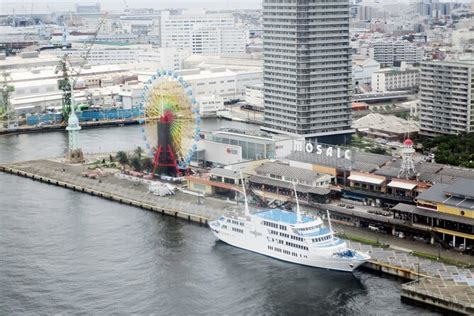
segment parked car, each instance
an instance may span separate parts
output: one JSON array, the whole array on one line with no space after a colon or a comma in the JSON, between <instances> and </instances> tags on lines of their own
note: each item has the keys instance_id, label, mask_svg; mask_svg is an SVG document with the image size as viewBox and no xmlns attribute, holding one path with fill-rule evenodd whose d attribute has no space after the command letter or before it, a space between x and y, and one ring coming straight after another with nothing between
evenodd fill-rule
<instances>
[{"instance_id":1,"label":"parked car","mask_svg":"<svg viewBox=\"0 0 474 316\"><path fill-rule=\"evenodd\" d=\"M376 232L380 232L380 231L379 227L375 226L376 225L369 224L368 228L373 231Z\"/></svg>"}]
</instances>

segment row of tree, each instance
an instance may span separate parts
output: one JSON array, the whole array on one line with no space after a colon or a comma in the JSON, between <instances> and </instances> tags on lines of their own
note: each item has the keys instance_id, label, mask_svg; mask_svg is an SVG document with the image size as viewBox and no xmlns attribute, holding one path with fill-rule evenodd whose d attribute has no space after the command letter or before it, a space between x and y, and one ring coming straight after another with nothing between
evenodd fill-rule
<instances>
[{"instance_id":1,"label":"row of tree","mask_svg":"<svg viewBox=\"0 0 474 316\"><path fill-rule=\"evenodd\" d=\"M145 172L151 172L153 168L153 162L152 158L148 157L144 157L143 153L144 153L143 149L139 146L138 146L131 155L128 154L124 151L118 151L115 157L120 165L124 167L129 165L134 171Z\"/></svg>"},{"instance_id":2,"label":"row of tree","mask_svg":"<svg viewBox=\"0 0 474 316\"><path fill-rule=\"evenodd\" d=\"M474 132L469 134L453 135L447 135L430 138L424 138L420 139L424 150L432 152L435 154L435 161L438 163L448 164L456 166L460 166L470 168L474 168Z\"/></svg>"}]
</instances>

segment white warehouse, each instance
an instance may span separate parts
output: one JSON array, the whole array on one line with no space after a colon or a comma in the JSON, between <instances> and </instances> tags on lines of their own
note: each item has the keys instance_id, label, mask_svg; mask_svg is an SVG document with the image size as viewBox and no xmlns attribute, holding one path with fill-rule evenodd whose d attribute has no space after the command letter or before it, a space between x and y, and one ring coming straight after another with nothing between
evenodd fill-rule
<instances>
[{"instance_id":1,"label":"white warehouse","mask_svg":"<svg viewBox=\"0 0 474 316\"><path fill-rule=\"evenodd\" d=\"M177 71L178 75L182 76L184 80L192 86L193 92L196 97L213 95L221 97L224 101L240 100L245 98L245 87L262 83L262 70L258 69L243 71L234 71L230 70L225 67L211 67L205 70L197 69L190 69Z\"/></svg>"}]
</instances>

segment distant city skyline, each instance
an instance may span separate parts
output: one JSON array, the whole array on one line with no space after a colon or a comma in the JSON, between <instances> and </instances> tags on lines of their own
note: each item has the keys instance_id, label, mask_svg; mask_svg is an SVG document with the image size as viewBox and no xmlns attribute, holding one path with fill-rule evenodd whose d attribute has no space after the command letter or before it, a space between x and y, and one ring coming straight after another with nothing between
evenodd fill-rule
<instances>
[{"instance_id":1,"label":"distant city skyline","mask_svg":"<svg viewBox=\"0 0 474 316\"><path fill-rule=\"evenodd\" d=\"M129 8L153 8L158 10L170 8L191 9L210 9L214 10L231 9L258 9L262 7L261 1L243 0L207 0L203 1L195 0L177 0L173 1L169 0L159 1L159 2L150 0L120 1L107 0L103 1L73 1L75 0L62 1L58 0L44 1L18 0L20 1L3 1L0 5L0 14L10 14L14 11L19 14L31 12L33 6L33 13L46 13L52 11L61 11L74 10L76 3L84 5L92 5L99 2L103 11L120 11L124 9L126 1Z\"/></svg>"},{"instance_id":2,"label":"distant city skyline","mask_svg":"<svg viewBox=\"0 0 474 316\"><path fill-rule=\"evenodd\" d=\"M152 0L137 0L133 1L127 0L118 1L110 0L89 0L85 1L77 0L57 0L43 1L21 0L16 1L8 0L0 3L0 14L11 14L14 9L17 14L31 13L33 7L33 13L47 13L51 11L63 11L74 10L76 3L88 5L99 3L104 11L117 12L122 11L125 7L125 3L131 8L153 8L159 10L164 9L177 8L221 10L226 9L262 9L262 0L207 0L203 1L197 0L166 0L157 2ZM400 0L396 1L388 0L367 0L362 2L367 4L374 3L383 3L392 4L396 3L405 4L412 2L411 0ZM464 3L471 2L469 0L459 0L455 2ZM449 0L441 0L441 2L453 2Z\"/></svg>"}]
</instances>

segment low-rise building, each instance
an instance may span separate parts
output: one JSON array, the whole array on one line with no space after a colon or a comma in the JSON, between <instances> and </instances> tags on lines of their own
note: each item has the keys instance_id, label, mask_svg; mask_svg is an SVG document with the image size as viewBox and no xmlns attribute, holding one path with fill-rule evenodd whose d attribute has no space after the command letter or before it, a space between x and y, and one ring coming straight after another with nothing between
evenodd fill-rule
<instances>
[{"instance_id":1,"label":"low-rise building","mask_svg":"<svg viewBox=\"0 0 474 316\"><path fill-rule=\"evenodd\" d=\"M209 173L203 174L199 174L192 176L186 176L187 185L190 190L205 195L220 195L232 199L237 199L239 192L241 192L241 181L240 172L231 169L219 168L213 168Z\"/></svg>"},{"instance_id":2,"label":"low-rise building","mask_svg":"<svg viewBox=\"0 0 474 316\"><path fill-rule=\"evenodd\" d=\"M87 63L91 65L99 65L122 64L135 63L152 62L162 69L171 70L178 70L182 68L183 61L191 54L189 50L173 48L155 48L151 45L143 45L119 44L110 44L97 44L92 47L87 56ZM77 44L73 43L71 48L45 51L44 55L55 56L60 59L66 52L71 57L78 60L83 59L87 52L87 48L82 44Z\"/></svg>"},{"instance_id":3,"label":"low-rise building","mask_svg":"<svg viewBox=\"0 0 474 316\"><path fill-rule=\"evenodd\" d=\"M247 105L251 108L255 110L262 111L264 110L263 93L263 84L256 84L258 85L254 85L246 86L245 93L245 101Z\"/></svg>"},{"instance_id":4,"label":"low-rise building","mask_svg":"<svg viewBox=\"0 0 474 316\"><path fill-rule=\"evenodd\" d=\"M403 141L408 134L413 135L418 133L420 128L419 122L415 121L407 120L391 115L384 115L377 113L371 113L354 121L352 125L352 128L356 129L359 134L372 138L381 138L390 141Z\"/></svg>"},{"instance_id":5,"label":"low-rise building","mask_svg":"<svg viewBox=\"0 0 474 316\"><path fill-rule=\"evenodd\" d=\"M372 87L372 91L377 92L397 91L402 90L415 90L419 87L420 74L418 69L407 69L403 70L401 69L391 68L389 69L383 69L372 73L372 79L371 83Z\"/></svg>"},{"instance_id":6,"label":"low-rise building","mask_svg":"<svg viewBox=\"0 0 474 316\"><path fill-rule=\"evenodd\" d=\"M230 70L226 67L212 67L205 69L189 69L177 71L178 75L182 76L185 81L193 87L193 93L196 97L213 95L221 98L225 101L232 101L244 99L246 86L250 85L261 84L262 82L262 69L253 69L238 71L234 71Z\"/></svg>"},{"instance_id":7,"label":"low-rise building","mask_svg":"<svg viewBox=\"0 0 474 316\"><path fill-rule=\"evenodd\" d=\"M255 174L249 178L250 186L256 194L263 198L269 194L275 194L275 196L285 196L289 201L294 194L293 184L295 185L300 201L308 204L317 203L326 203L329 199L330 191L329 186L332 181L333 176L313 171L309 171L303 168L293 167L286 163L276 161L274 162L267 162L263 164L255 169Z\"/></svg>"},{"instance_id":8,"label":"low-rise building","mask_svg":"<svg viewBox=\"0 0 474 316\"><path fill-rule=\"evenodd\" d=\"M131 81L126 83L120 87L120 91L118 94L120 104L122 108L126 109L130 109L130 108L139 106L143 101L143 83L136 81Z\"/></svg>"},{"instance_id":9,"label":"low-rise building","mask_svg":"<svg viewBox=\"0 0 474 316\"><path fill-rule=\"evenodd\" d=\"M474 246L474 190L474 180L464 179L459 179L452 184L437 183L429 189L415 198L416 205L398 204L393 209L395 213L395 218L400 218L405 220L411 224L429 230L432 236L431 242L432 244L435 240L448 246L457 247L464 249Z\"/></svg>"},{"instance_id":10,"label":"low-rise building","mask_svg":"<svg viewBox=\"0 0 474 316\"><path fill-rule=\"evenodd\" d=\"M222 98L214 95L209 95L211 96L200 96L196 98L197 104L198 104L201 117L211 117L216 116L218 111L224 110L224 102Z\"/></svg>"},{"instance_id":11,"label":"low-rise building","mask_svg":"<svg viewBox=\"0 0 474 316\"><path fill-rule=\"evenodd\" d=\"M354 87L365 84L370 85L372 80L372 74L375 72L380 70L380 63L374 60L375 59L366 58L363 55L363 59L353 59L352 76L352 83Z\"/></svg>"}]
</instances>

